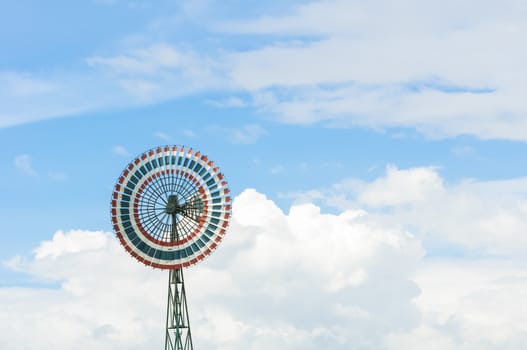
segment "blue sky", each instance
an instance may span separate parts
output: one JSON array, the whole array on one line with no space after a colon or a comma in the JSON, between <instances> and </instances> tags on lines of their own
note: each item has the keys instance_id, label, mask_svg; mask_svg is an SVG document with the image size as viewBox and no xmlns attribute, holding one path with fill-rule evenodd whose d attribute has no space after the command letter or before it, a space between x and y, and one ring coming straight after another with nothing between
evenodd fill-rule
<instances>
[{"instance_id":1,"label":"blue sky","mask_svg":"<svg viewBox=\"0 0 527 350\"><path fill-rule=\"evenodd\" d=\"M52 274L65 256L76 260L81 271L94 272L84 258L83 242L114 262L108 203L114 182L128 162L146 149L165 144L187 145L204 152L223 169L235 197L234 230L240 237L224 250L232 253L232 261L221 255L196 276L196 285L205 285L208 271L215 271L228 281L243 277L249 280L232 288L254 308L263 299L243 270L224 276L221 268L242 261L264 275L274 273L285 278L296 271L263 269L247 253L268 261L259 244L267 240L286 246L293 241L312 253L310 239L295 235L311 219L339 239L346 217L361 234L344 240L373 254L367 259L348 261L346 252L330 246L346 268L341 272L332 264L320 270L328 275L328 289L317 290L311 297L334 301L332 306L345 321L358 322L378 340L370 344L352 331L341 331L331 320L315 326L298 321L293 310L278 321L294 330L289 350L319 342L337 349L363 344L356 349L442 348L467 349L521 348L527 343L524 327L502 338L498 331L477 342L467 329L487 330L486 315L500 318L498 330L525 319L520 315L476 314L475 302L487 305L489 289L512 294L511 300L521 309L523 292L503 281L525 281L527 182L525 163L527 148L527 105L523 96L527 74L523 44L527 8L517 1L493 2L417 1L266 1L158 1L100 0L39 2L30 0L1 5L0 18L0 198L2 245L0 249L0 303L16 303L21 292L41 299L40 291L75 296L77 305L86 302L72 285L88 283L65 273ZM234 300L210 296L214 308L195 311L208 328L218 319L245 329L236 336L207 340L209 348L259 348L268 344L249 331L266 320L247 315L247 310L228 311ZM381 286L385 275L405 292L395 302L410 321L402 328L362 294ZM86 349L121 344L118 335L94 339ZM111 321L89 320L89 328L107 326L122 335ZM13 337L0 336L0 343L15 350L16 328ZM512 306L504 298L497 308L502 312ZM449 318L458 322L455 330L445 330ZM273 235L283 229L295 240ZM445 297L445 305L432 302L436 297ZM144 339L130 345L141 350ZM389 266L404 261L394 273ZM298 261L308 260L299 249ZM350 295L365 301L356 305ZM437 275L444 286L428 276Z\"/></svg>"},{"instance_id":2,"label":"blue sky","mask_svg":"<svg viewBox=\"0 0 527 350\"><path fill-rule=\"evenodd\" d=\"M318 125L284 125L270 121L250 108L222 109L207 104L210 95L205 94L151 106L41 121L8 127L1 129L2 162L6 170L2 176L2 210L9 219L2 222L2 232L12 232L12 236L2 248L2 257L7 258L13 254L25 254L35 244L57 229L84 228L110 230L107 207L114 181L128 162L138 154L154 146L173 143L191 146L204 151L219 164L227 175L234 193L238 194L246 188L256 188L275 200L285 212L296 199L283 194L328 187L349 177L371 180L383 175L388 164L403 168L433 166L449 182L455 183L464 179L503 180L523 175L522 159L527 148L523 142L502 140L479 140L472 136L462 136L446 139L428 139L410 129L371 130L364 128L335 128ZM17 157L27 155L28 169L16 165ZM30 213L32 220L23 219Z\"/></svg>"}]
</instances>

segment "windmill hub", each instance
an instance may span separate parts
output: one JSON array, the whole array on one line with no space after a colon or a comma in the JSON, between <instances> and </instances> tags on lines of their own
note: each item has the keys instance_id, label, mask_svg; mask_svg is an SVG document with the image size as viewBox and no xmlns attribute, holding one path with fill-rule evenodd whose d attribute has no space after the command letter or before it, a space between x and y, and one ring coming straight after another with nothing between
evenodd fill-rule
<instances>
[{"instance_id":1,"label":"windmill hub","mask_svg":"<svg viewBox=\"0 0 527 350\"><path fill-rule=\"evenodd\" d=\"M166 213L170 215L174 215L180 213L182 213L184 210L182 206L180 206L179 201L177 197L177 195L169 195L167 203L165 210Z\"/></svg>"}]
</instances>

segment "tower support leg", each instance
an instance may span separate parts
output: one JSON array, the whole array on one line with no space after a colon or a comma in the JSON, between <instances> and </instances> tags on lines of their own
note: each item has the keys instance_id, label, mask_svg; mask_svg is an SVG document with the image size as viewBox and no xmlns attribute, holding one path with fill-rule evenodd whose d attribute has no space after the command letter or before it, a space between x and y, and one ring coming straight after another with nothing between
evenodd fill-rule
<instances>
[{"instance_id":1,"label":"tower support leg","mask_svg":"<svg viewBox=\"0 0 527 350\"><path fill-rule=\"evenodd\" d=\"M165 346L165 350L193 350L193 349L186 298L183 275L183 271L181 268L176 270L170 270L169 275L167 313Z\"/></svg>"}]
</instances>

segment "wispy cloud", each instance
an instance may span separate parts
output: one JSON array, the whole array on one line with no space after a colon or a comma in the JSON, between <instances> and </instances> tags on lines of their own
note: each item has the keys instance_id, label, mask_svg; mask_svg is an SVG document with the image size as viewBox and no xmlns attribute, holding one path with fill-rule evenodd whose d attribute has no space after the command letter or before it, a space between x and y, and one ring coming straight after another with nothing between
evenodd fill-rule
<instances>
[{"instance_id":1,"label":"wispy cloud","mask_svg":"<svg viewBox=\"0 0 527 350\"><path fill-rule=\"evenodd\" d=\"M68 178L66 174L62 172L58 171L50 171L48 174L48 176L51 180L56 181L64 181Z\"/></svg>"},{"instance_id":2,"label":"wispy cloud","mask_svg":"<svg viewBox=\"0 0 527 350\"><path fill-rule=\"evenodd\" d=\"M51 82L43 79L35 78L27 74L18 74L11 72L0 72L0 80L2 87L10 90L14 96L23 97L29 97L51 93L57 90L57 86Z\"/></svg>"},{"instance_id":3,"label":"wispy cloud","mask_svg":"<svg viewBox=\"0 0 527 350\"><path fill-rule=\"evenodd\" d=\"M157 132L156 131L155 136L158 138L164 141L169 142L170 140L170 139L169 135L164 132Z\"/></svg>"},{"instance_id":4,"label":"wispy cloud","mask_svg":"<svg viewBox=\"0 0 527 350\"><path fill-rule=\"evenodd\" d=\"M130 107L155 103L221 86L223 79L216 67L216 63L205 55L196 53L190 49L182 50L175 45L158 43L137 48L135 47L126 49L113 55L104 56L100 55L84 58L80 69L73 71L69 70L36 72L8 71L0 72L0 128L47 119L75 115L81 113L115 107Z\"/></svg>"},{"instance_id":5,"label":"wispy cloud","mask_svg":"<svg viewBox=\"0 0 527 350\"><path fill-rule=\"evenodd\" d=\"M249 124L238 128L229 129L227 130L230 136L230 141L236 143L240 143L244 144L255 143L259 138L268 132L261 126L256 124Z\"/></svg>"},{"instance_id":6,"label":"wispy cloud","mask_svg":"<svg viewBox=\"0 0 527 350\"><path fill-rule=\"evenodd\" d=\"M130 154L128 150L125 147L121 145L117 145L112 148L112 153L121 156L130 156Z\"/></svg>"},{"instance_id":7,"label":"wispy cloud","mask_svg":"<svg viewBox=\"0 0 527 350\"><path fill-rule=\"evenodd\" d=\"M274 175L282 173L286 171L286 167L285 167L281 165L277 165L270 168L269 172Z\"/></svg>"},{"instance_id":8,"label":"wispy cloud","mask_svg":"<svg viewBox=\"0 0 527 350\"><path fill-rule=\"evenodd\" d=\"M450 137L467 134L483 138L526 140L527 118L527 101L521 93L527 88L524 36L527 26L523 13L516 0L507 0L499 4L469 0L461 6L453 0L428 2L426 6L415 0L410 0L406 6L394 6L389 0L375 0L367 3L335 0L303 2L274 16L263 14L259 17L202 24L211 38L228 37L234 41L256 34L265 39L243 49L222 47L223 40L212 40L206 47L178 42L159 42L149 28L142 33L143 40L129 42L119 48L83 58L85 65L81 70L54 73L8 72L0 73L0 127L116 106L137 106L220 89L231 96L217 101L204 98L209 104L223 108L249 107L281 123L304 124L319 123L330 127L410 128L430 137ZM207 13L214 13L215 3L206 3Z\"/></svg>"},{"instance_id":9,"label":"wispy cloud","mask_svg":"<svg viewBox=\"0 0 527 350\"><path fill-rule=\"evenodd\" d=\"M186 94L193 93L220 86L223 80L217 68L217 62L204 55L195 52L189 49L180 49L173 45L165 43L157 43L148 46L130 49L123 53L111 56L93 56L86 59L87 64L96 69L100 69L110 74L112 80L117 83L128 93L140 99L141 102L154 103Z\"/></svg>"},{"instance_id":10,"label":"wispy cloud","mask_svg":"<svg viewBox=\"0 0 527 350\"><path fill-rule=\"evenodd\" d=\"M190 58L183 54L171 46L164 44L156 44L146 48L135 49L124 55L107 57L97 56L90 57L86 59L87 63L92 66L99 66L110 70L115 73L142 74L152 74L157 73L166 69L171 69L181 67Z\"/></svg>"},{"instance_id":11,"label":"wispy cloud","mask_svg":"<svg viewBox=\"0 0 527 350\"><path fill-rule=\"evenodd\" d=\"M451 148L451 153L458 157L466 157L474 154L475 152L474 148L470 146L464 145L458 145Z\"/></svg>"},{"instance_id":12,"label":"wispy cloud","mask_svg":"<svg viewBox=\"0 0 527 350\"><path fill-rule=\"evenodd\" d=\"M238 127L229 127L213 126L208 128L208 132L217 135L224 137L230 142L236 144L252 144L257 142L259 138L267 134L267 130L259 124L246 124Z\"/></svg>"},{"instance_id":13,"label":"wispy cloud","mask_svg":"<svg viewBox=\"0 0 527 350\"><path fill-rule=\"evenodd\" d=\"M247 107L248 103L239 97L233 96L229 97L229 98L221 100L206 100L206 103L212 106L220 108L238 108Z\"/></svg>"},{"instance_id":14,"label":"wispy cloud","mask_svg":"<svg viewBox=\"0 0 527 350\"><path fill-rule=\"evenodd\" d=\"M232 52L228 58L231 64L230 76L234 85L252 92L256 102L264 112L274 114L278 121L299 124L322 123L335 127L352 127L358 125L375 128L405 127L413 128L431 137L449 137L461 134L471 134L483 138L507 138L525 140L527 101L520 95L525 88L527 69L521 58L525 52L521 34L526 27L524 19L518 12L503 11L503 7L470 1L455 12L448 10L454 2L431 2L425 6L417 1L410 1L407 7L393 7L389 1L381 0L366 3L338 1L313 1L299 5L292 11L279 16L269 16L225 23L220 29L236 34L254 33L279 37L274 43L241 52ZM303 35L315 35L315 40L306 39L294 41L289 38ZM492 47L496 49L482 56L480 47ZM514 1L506 1L511 8L516 8ZM480 14L476 22L473 10Z\"/></svg>"},{"instance_id":15,"label":"wispy cloud","mask_svg":"<svg viewBox=\"0 0 527 350\"><path fill-rule=\"evenodd\" d=\"M31 176L37 176L37 173L33 167L31 157L27 154L16 155L14 162L15 167L20 171L25 174Z\"/></svg>"},{"instance_id":16,"label":"wispy cloud","mask_svg":"<svg viewBox=\"0 0 527 350\"><path fill-rule=\"evenodd\" d=\"M182 131L181 129L181 134L186 137L189 138L193 138L197 136L197 135L193 130L189 129L183 129Z\"/></svg>"}]
</instances>

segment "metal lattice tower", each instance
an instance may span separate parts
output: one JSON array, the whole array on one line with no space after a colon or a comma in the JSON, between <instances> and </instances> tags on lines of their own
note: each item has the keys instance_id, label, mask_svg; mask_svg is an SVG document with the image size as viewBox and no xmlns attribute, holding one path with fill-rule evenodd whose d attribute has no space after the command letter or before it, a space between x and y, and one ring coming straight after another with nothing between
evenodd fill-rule
<instances>
[{"instance_id":1,"label":"metal lattice tower","mask_svg":"<svg viewBox=\"0 0 527 350\"><path fill-rule=\"evenodd\" d=\"M165 350L193 350L192 340L188 312L183 274L183 270L181 268L176 270L170 270L169 276L167 310L166 332L165 343Z\"/></svg>"},{"instance_id":2,"label":"metal lattice tower","mask_svg":"<svg viewBox=\"0 0 527 350\"><path fill-rule=\"evenodd\" d=\"M182 267L169 272L167 311L165 346L165 350L193 350L193 348L185 289ZM179 234L177 230L177 215L183 213L184 209L180 204L177 195L169 195L167 201L165 212L171 216L172 224L172 228L170 238L170 242L179 241Z\"/></svg>"}]
</instances>

